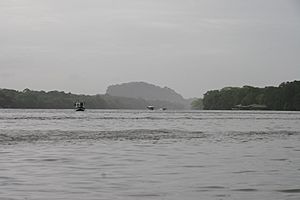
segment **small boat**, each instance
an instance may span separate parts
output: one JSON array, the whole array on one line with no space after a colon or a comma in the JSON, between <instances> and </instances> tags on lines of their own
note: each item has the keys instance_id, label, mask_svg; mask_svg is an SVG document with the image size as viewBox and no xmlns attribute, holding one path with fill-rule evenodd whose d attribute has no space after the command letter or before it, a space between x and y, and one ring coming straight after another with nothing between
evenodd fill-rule
<instances>
[{"instance_id":1,"label":"small boat","mask_svg":"<svg viewBox=\"0 0 300 200\"><path fill-rule=\"evenodd\" d=\"M73 105L75 105L75 110L78 111L85 111L84 102L77 102Z\"/></svg>"},{"instance_id":2,"label":"small boat","mask_svg":"<svg viewBox=\"0 0 300 200\"><path fill-rule=\"evenodd\" d=\"M147 106L147 109L152 110L154 110L155 107L153 106Z\"/></svg>"}]
</instances>

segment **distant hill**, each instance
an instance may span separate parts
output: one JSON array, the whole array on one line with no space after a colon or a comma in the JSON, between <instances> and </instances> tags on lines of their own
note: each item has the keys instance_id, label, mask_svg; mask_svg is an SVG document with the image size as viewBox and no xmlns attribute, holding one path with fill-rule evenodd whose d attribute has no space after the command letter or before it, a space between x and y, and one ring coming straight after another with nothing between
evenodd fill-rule
<instances>
[{"instance_id":1,"label":"distant hill","mask_svg":"<svg viewBox=\"0 0 300 200\"><path fill-rule=\"evenodd\" d=\"M118 84L116 85L112 85L107 88L106 94L112 96L113 96L142 99L149 101L156 102L168 102L182 106L182 108L189 108L190 103L191 102L185 99L179 94L172 89L167 87L163 87L163 88L155 85L144 82L130 82L128 83Z\"/></svg>"}]
</instances>

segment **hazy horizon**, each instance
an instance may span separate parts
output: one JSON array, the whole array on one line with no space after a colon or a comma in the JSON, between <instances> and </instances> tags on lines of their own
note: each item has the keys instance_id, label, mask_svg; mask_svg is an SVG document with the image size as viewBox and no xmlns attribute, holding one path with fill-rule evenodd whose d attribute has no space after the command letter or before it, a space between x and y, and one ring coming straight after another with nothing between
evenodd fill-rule
<instances>
[{"instance_id":1,"label":"hazy horizon","mask_svg":"<svg viewBox=\"0 0 300 200\"><path fill-rule=\"evenodd\" d=\"M35 90L57 90L81 94L104 94L109 85L131 82L142 81L162 87L168 86L186 98L193 97L201 97L207 91L213 89L220 89L227 86L237 86L249 85L258 87L277 86L282 82L300 80L300 3L296 0L255 0L247 2L240 0L186 0L105 0L101 1L91 0L82 1L78 0L45 0L41 1L31 0L18 1L8 0L1 0L0 5L0 88L8 88L20 90L27 88Z\"/></svg>"}]
</instances>

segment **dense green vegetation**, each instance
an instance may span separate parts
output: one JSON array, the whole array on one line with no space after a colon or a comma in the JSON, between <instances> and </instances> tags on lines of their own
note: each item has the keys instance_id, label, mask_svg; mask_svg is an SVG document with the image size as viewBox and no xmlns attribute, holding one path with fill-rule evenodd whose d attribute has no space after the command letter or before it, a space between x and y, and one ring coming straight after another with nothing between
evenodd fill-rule
<instances>
[{"instance_id":1,"label":"dense green vegetation","mask_svg":"<svg viewBox=\"0 0 300 200\"><path fill-rule=\"evenodd\" d=\"M234 106L239 105L245 106L253 104L265 105L269 110L300 110L300 81L295 81L291 82L285 82L281 84L277 87L270 87L260 88L248 86L245 86L241 88L235 87L227 87L220 90L215 90L209 91L204 94L203 103L204 109L211 110L228 110L233 108Z\"/></svg>"},{"instance_id":2,"label":"dense green vegetation","mask_svg":"<svg viewBox=\"0 0 300 200\"><path fill-rule=\"evenodd\" d=\"M203 108L203 99L199 98L200 99L197 99L193 101L192 101L191 105L191 109L196 110L202 110Z\"/></svg>"},{"instance_id":3,"label":"dense green vegetation","mask_svg":"<svg viewBox=\"0 0 300 200\"><path fill-rule=\"evenodd\" d=\"M42 91L34 91L27 89L20 91L5 89L0 89L0 108L28 108L51 109L69 109L74 108L74 102L79 101L84 101L87 108L100 109L145 109L147 105L152 105L158 108L163 107L170 109L185 109L182 104L167 102L169 101L149 100L138 98L119 97L107 95L79 95L57 91L52 91L48 92ZM203 99L197 99L193 101L191 105L193 109L220 110L229 110L238 105L242 107L250 105L265 105L268 110L300 110L300 81L294 81L292 82L285 82L276 87L269 87L261 88L249 86L245 86L241 88L237 87L226 87L220 90L212 90L205 93Z\"/></svg>"},{"instance_id":4,"label":"dense green vegetation","mask_svg":"<svg viewBox=\"0 0 300 200\"><path fill-rule=\"evenodd\" d=\"M48 109L67 109L74 108L74 103L77 101L85 101L86 108L101 109L145 109L149 105L153 105L157 107L166 107L169 109L183 109L182 105L177 104L164 101L147 101L143 99L139 99L123 97L118 97L107 95L77 95L69 93L58 91L52 91L48 92L42 91L34 91L27 89L20 91L5 89L0 89L0 108L25 108Z\"/></svg>"}]
</instances>

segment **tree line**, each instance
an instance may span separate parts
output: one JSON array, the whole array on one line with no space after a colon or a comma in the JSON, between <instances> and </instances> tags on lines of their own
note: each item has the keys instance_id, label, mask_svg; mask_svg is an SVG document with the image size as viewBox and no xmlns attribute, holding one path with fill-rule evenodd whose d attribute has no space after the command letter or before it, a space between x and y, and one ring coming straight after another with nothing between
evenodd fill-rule
<instances>
[{"instance_id":1,"label":"tree line","mask_svg":"<svg viewBox=\"0 0 300 200\"><path fill-rule=\"evenodd\" d=\"M107 95L79 95L70 93L66 93L62 91L51 91L47 92L43 91L35 91L28 89L21 91L14 90L8 89L0 89L0 108L18 108L22 109L26 108L35 109L69 109L74 108L74 103L77 101L81 101L85 102L86 108L95 109L145 109L149 105L153 105L157 107L166 107L170 109L183 109L183 105L178 104L164 101L147 101L143 99L130 98L124 97L119 97Z\"/></svg>"},{"instance_id":2,"label":"tree line","mask_svg":"<svg viewBox=\"0 0 300 200\"><path fill-rule=\"evenodd\" d=\"M300 81L294 81L292 82L285 82L281 83L278 87L269 87L261 88L249 86L237 87L226 87L220 90L213 90L209 91L204 94L203 103L203 109L210 110L229 110L238 105L242 107L243 106L256 105L264 105L266 109L273 110L281 110L300 111Z\"/></svg>"}]
</instances>

